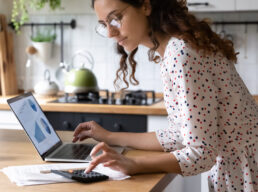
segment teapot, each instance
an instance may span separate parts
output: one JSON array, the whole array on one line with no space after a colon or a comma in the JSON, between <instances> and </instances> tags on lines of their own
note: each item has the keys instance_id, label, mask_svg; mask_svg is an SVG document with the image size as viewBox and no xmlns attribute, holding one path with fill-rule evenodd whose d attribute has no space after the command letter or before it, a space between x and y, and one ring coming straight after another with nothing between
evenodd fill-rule
<instances>
[{"instance_id":1,"label":"teapot","mask_svg":"<svg viewBox=\"0 0 258 192\"><path fill-rule=\"evenodd\" d=\"M84 93L90 91L98 91L97 79L92 71L94 65L94 61L93 57L90 52L83 50L78 50L72 58L72 63L70 67L72 68L68 69L65 75L65 87L64 91L67 93L76 93L74 94L80 93ZM83 57L83 62L78 66L75 61L75 60L79 55L82 59ZM91 68L89 69L85 67L86 62L87 63L91 64Z\"/></svg>"},{"instance_id":2,"label":"teapot","mask_svg":"<svg viewBox=\"0 0 258 192\"><path fill-rule=\"evenodd\" d=\"M41 81L35 85L34 90L36 94L44 96L53 96L57 94L59 90L58 86L55 82L50 80L50 73L48 69L47 68L44 72L44 81Z\"/></svg>"}]
</instances>

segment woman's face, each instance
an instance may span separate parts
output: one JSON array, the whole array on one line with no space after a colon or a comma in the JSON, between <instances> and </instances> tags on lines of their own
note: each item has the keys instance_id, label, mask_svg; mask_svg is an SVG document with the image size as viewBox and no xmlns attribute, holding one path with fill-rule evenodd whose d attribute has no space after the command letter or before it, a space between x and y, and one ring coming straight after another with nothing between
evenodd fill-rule
<instances>
[{"instance_id":1,"label":"woman's face","mask_svg":"<svg viewBox=\"0 0 258 192\"><path fill-rule=\"evenodd\" d=\"M145 44L149 41L148 32L149 31L147 17L151 12L150 8L147 3L140 8L136 8L130 5L119 0L96 0L94 4L94 8L98 18L99 22L107 26L108 32L108 37L116 40L119 45L123 46L126 50L130 52L134 50L140 44ZM117 18L121 18L121 27L119 28L113 27L108 24L109 19L113 16Z\"/></svg>"}]
</instances>

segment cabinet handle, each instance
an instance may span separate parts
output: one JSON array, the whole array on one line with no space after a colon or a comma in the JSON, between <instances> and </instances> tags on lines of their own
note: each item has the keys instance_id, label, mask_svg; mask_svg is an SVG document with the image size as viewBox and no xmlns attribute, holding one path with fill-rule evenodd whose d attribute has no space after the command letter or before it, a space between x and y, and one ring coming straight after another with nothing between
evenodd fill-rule
<instances>
[{"instance_id":1,"label":"cabinet handle","mask_svg":"<svg viewBox=\"0 0 258 192\"><path fill-rule=\"evenodd\" d=\"M207 2L201 3L196 2L198 3L189 3L186 5L191 6L207 6L211 5Z\"/></svg>"},{"instance_id":2,"label":"cabinet handle","mask_svg":"<svg viewBox=\"0 0 258 192\"><path fill-rule=\"evenodd\" d=\"M123 129L121 124L117 123L114 123L113 128L115 129L113 130L117 132L122 131L122 129Z\"/></svg>"},{"instance_id":3,"label":"cabinet handle","mask_svg":"<svg viewBox=\"0 0 258 192\"><path fill-rule=\"evenodd\" d=\"M71 123L67 121L63 121L63 128L66 130L70 130L71 128Z\"/></svg>"}]
</instances>

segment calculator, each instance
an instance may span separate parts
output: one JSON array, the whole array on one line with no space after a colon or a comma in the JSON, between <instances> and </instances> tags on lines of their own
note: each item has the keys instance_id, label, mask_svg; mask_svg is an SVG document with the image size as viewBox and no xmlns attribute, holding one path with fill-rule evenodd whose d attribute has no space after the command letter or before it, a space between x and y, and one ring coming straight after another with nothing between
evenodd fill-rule
<instances>
[{"instance_id":1,"label":"calculator","mask_svg":"<svg viewBox=\"0 0 258 192\"><path fill-rule=\"evenodd\" d=\"M70 179L85 183L90 183L100 181L107 180L109 177L106 175L96 172L92 171L88 173L84 173L85 169L81 169L79 170L66 170L68 171L60 170L51 170L51 172L62 176Z\"/></svg>"}]
</instances>

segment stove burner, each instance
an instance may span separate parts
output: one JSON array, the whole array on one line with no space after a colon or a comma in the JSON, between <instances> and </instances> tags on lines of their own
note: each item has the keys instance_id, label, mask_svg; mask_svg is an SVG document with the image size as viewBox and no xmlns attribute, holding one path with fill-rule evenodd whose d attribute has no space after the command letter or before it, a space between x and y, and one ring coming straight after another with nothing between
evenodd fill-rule
<instances>
[{"instance_id":1,"label":"stove burner","mask_svg":"<svg viewBox=\"0 0 258 192\"><path fill-rule=\"evenodd\" d=\"M90 91L86 93L81 93L73 95L72 96L67 93L66 92L65 96L54 101L52 102L63 103L77 103L98 104L104 104L123 105L150 105L155 103L161 100L162 99L156 99L155 96L155 92L153 91L144 91L140 90L134 91L130 91L128 90L117 93L112 93L110 99L109 95L109 91L107 90L100 90L101 92L105 92L105 95L100 95L100 92L92 91Z\"/></svg>"},{"instance_id":2,"label":"stove burner","mask_svg":"<svg viewBox=\"0 0 258 192\"><path fill-rule=\"evenodd\" d=\"M156 99L155 96L155 92L153 91L146 91L139 90L135 91L125 91L121 93L120 94L120 99L116 102L120 102L117 104L126 105L149 105L155 103ZM114 103L116 103L115 94L116 93L112 93L111 97ZM151 94L151 98L149 100L148 94Z\"/></svg>"},{"instance_id":3,"label":"stove burner","mask_svg":"<svg viewBox=\"0 0 258 192\"><path fill-rule=\"evenodd\" d=\"M90 101L94 102L99 100L100 96L99 97L99 92L96 92L90 91L86 93L79 93L75 95L76 99L79 101Z\"/></svg>"}]
</instances>

